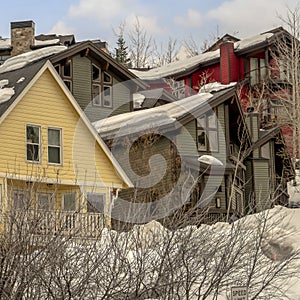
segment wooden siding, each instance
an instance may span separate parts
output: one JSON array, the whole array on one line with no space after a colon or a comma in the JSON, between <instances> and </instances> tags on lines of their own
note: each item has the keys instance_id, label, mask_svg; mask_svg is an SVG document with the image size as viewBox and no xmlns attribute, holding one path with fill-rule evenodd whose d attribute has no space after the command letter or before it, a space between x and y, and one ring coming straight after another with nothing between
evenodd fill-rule
<instances>
[{"instance_id":1,"label":"wooden siding","mask_svg":"<svg viewBox=\"0 0 300 300\"><path fill-rule=\"evenodd\" d=\"M72 58L73 81L73 85L72 92L75 98L78 102L91 122L93 122L110 116L128 112L132 111L131 110L131 94L130 90L126 84L122 82L113 74L108 72L112 77L112 103L113 107L111 108L101 106L93 105L92 100L92 64L91 60L86 57L82 57L81 55L77 55Z\"/></svg>"},{"instance_id":2,"label":"wooden siding","mask_svg":"<svg viewBox=\"0 0 300 300\"><path fill-rule=\"evenodd\" d=\"M198 155L197 144L197 137L196 120L192 120L186 124L181 128L180 132L176 136L176 145L178 149L178 151L184 155L190 155L194 156Z\"/></svg>"},{"instance_id":3,"label":"wooden siding","mask_svg":"<svg viewBox=\"0 0 300 300\"><path fill-rule=\"evenodd\" d=\"M266 209L270 208L271 205L270 200L270 182L269 165L269 161L267 160L254 160L253 163L253 170L254 176L255 192L256 208L258 212L263 210Z\"/></svg>"},{"instance_id":4,"label":"wooden siding","mask_svg":"<svg viewBox=\"0 0 300 300\"><path fill-rule=\"evenodd\" d=\"M208 152L204 151L198 151L197 140L197 123L196 119L195 119L184 125L184 127L176 137L176 144L180 152L185 155L193 155L191 156L202 155ZM226 161L227 150L226 147L225 124L224 104L217 106L217 113L219 124L218 137L218 141L219 151L210 153L212 155L222 161Z\"/></svg>"},{"instance_id":5,"label":"wooden siding","mask_svg":"<svg viewBox=\"0 0 300 300\"><path fill-rule=\"evenodd\" d=\"M111 163L103 151L96 142L94 137L85 125L79 118L79 116L51 74L49 70L46 70L17 105L10 113L3 122L0 127L0 173L18 174L20 176L43 178L54 182L67 181L78 184L78 180L85 179L80 183L84 184L95 183L95 179L100 179L101 184L111 186L114 184L122 184L122 181L114 169ZM34 163L26 162L26 124L41 125L41 163ZM60 165L50 165L47 161L47 131L48 127L62 128L62 135L63 163Z\"/></svg>"},{"instance_id":6,"label":"wooden siding","mask_svg":"<svg viewBox=\"0 0 300 300\"><path fill-rule=\"evenodd\" d=\"M92 66L91 62L88 58L77 55L72 58L72 70L73 74L72 91L74 97L79 104L82 109L85 110L92 100L92 93L91 95L92 87Z\"/></svg>"}]
</instances>

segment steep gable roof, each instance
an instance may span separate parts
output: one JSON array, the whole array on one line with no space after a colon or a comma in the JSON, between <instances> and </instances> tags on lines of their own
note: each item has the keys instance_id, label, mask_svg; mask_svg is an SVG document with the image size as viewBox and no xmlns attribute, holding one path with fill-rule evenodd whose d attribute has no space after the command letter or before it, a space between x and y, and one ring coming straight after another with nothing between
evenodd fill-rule
<instances>
[{"instance_id":1,"label":"steep gable roof","mask_svg":"<svg viewBox=\"0 0 300 300\"><path fill-rule=\"evenodd\" d=\"M85 41L76 44L61 52L56 54L52 58L51 56L51 61L53 64L57 63L62 60L71 56L78 55L86 56L96 60L102 62L105 69L109 68L121 78L124 80L132 81L131 82L136 84L139 88L144 89L149 86L139 78L126 67L119 63L108 54L95 45L92 41Z\"/></svg>"},{"instance_id":2,"label":"steep gable roof","mask_svg":"<svg viewBox=\"0 0 300 300\"><path fill-rule=\"evenodd\" d=\"M132 183L117 161L109 150L106 145L96 132L95 130L81 109L71 93L65 85L53 66L49 60L43 60L27 65L26 67L16 70L0 74L0 83L7 83L4 88L14 88L14 94L8 99L0 104L0 126L5 119L27 92L47 69L48 69L56 81L79 116L82 121L91 133L105 154L112 164L112 165L122 179L128 187L133 187Z\"/></svg>"}]
</instances>

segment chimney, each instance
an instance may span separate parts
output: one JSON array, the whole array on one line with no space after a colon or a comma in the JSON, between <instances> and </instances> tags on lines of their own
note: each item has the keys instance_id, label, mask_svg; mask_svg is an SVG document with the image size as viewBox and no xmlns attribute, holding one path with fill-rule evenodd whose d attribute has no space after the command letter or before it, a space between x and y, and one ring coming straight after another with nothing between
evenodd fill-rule
<instances>
[{"instance_id":1,"label":"chimney","mask_svg":"<svg viewBox=\"0 0 300 300\"><path fill-rule=\"evenodd\" d=\"M253 142L255 142L259 139L260 123L259 117L259 113L258 113L254 111L254 107L249 107L247 108L246 119L246 124L247 124L250 131L251 137Z\"/></svg>"},{"instance_id":2,"label":"chimney","mask_svg":"<svg viewBox=\"0 0 300 300\"><path fill-rule=\"evenodd\" d=\"M234 43L228 40L223 42L220 46L220 80L222 84L229 84L230 82L234 82L238 81L239 67L238 59L235 54L234 51Z\"/></svg>"},{"instance_id":3,"label":"chimney","mask_svg":"<svg viewBox=\"0 0 300 300\"><path fill-rule=\"evenodd\" d=\"M11 43L12 49L11 56L15 56L23 53L31 51L31 46L35 45L34 44L35 34L35 23L32 21L21 21L17 22L11 22Z\"/></svg>"}]
</instances>

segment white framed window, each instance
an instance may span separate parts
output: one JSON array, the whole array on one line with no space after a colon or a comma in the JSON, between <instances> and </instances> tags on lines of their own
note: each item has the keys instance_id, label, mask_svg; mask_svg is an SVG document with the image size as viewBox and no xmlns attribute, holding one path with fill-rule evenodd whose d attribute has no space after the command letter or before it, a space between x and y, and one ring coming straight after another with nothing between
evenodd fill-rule
<instances>
[{"instance_id":1,"label":"white framed window","mask_svg":"<svg viewBox=\"0 0 300 300\"><path fill-rule=\"evenodd\" d=\"M41 131L40 126L30 125L26 125L26 159L27 161L36 162L40 162L40 158L41 140Z\"/></svg>"},{"instance_id":2,"label":"white framed window","mask_svg":"<svg viewBox=\"0 0 300 300\"><path fill-rule=\"evenodd\" d=\"M111 84L112 83L112 79L111 75L110 75L106 72L104 72L103 75L103 82L106 83Z\"/></svg>"},{"instance_id":3,"label":"white framed window","mask_svg":"<svg viewBox=\"0 0 300 300\"><path fill-rule=\"evenodd\" d=\"M105 205L105 194L103 193L87 193L87 212L93 212L100 213L104 213Z\"/></svg>"},{"instance_id":4,"label":"white framed window","mask_svg":"<svg viewBox=\"0 0 300 300\"><path fill-rule=\"evenodd\" d=\"M48 162L52 164L60 164L62 163L62 159L61 134L61 129L59 128L48 128Z\"/></svg>"},{"instance_id":5,"label":"white framed window","mask_svg":"<svg viewBox=\"0 0 300 300\"><path fill-rule=\"evenodd\" d=\"M103 106L106 107L112 107L112 88L113 87L104 85L103 90Z\"/></svg>"},{"instance_id":6,"label":"white framed window","mask_svg":"<svg viewBox=\"0 0 300 300\"><path fill-rule=\"evenodd\" d=\"M99 84L93 84L92 87L92 100L93 104L97 106L101 106L101 85Z\"/></svg>"},{"instance_id":7,"label":"white framed window","mask_svg":"<svg viewBox=\"0 0 300 300\"><path fill-rule=\"evenodd\" d=\"M47 211L54 210L54 204L55 198L53 193L38 193L37 196L37 209L40 210L45 210Z\"/></svg>"},{"instance_id":8,"label":"white framed window","mask_svg":"<svg viewBox=\"0 0 300 300\"><path fill-rule=\"evenodd\" d=\"M30 194L28 190L18 189L13 189L11 192L11 201L12 199L11 205L13 206L11 206L13 210L23 210L30 207Z\"/></svg>"},{"instance_id":9,"label":"white framed window","mask_svg":"<svg viewBox=\"0 0 300 300\"><path fill-rule=\"evenodd\" d=\"M62 196L62 210L65 211L75 211L77 210L76 199L76 192L67 192L69 193L64 193Z\"/></svg>"},{"instance_id":10,"label":"white framed window","mask_svg":"<svg viewBox=\"0 0 300 300\"><path fill-rule=\"evenodd\" d=\"M71 61L72 63L71 59L67 59L63 65L62 66L62 73L63 77L66 77L71 78L72 70L72 65Z\"/></svg>"},{"instance_id":11,"label":"white framed window","mask_svg":"<svg viewBox=\"0 0 300 300\"><path fill-rule=\"evenodd\" d=\"M218 123L216 114L213 111L212 113L198 117L196 121L197 131L197 143L198 151L214 152L218 152L219 150L218 135Z\"/></svg>"}]
</instances>

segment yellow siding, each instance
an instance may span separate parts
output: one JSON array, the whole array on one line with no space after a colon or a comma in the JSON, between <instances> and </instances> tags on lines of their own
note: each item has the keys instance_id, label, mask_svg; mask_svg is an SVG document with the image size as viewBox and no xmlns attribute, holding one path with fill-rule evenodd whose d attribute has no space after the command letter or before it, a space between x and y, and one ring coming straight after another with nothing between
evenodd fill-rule
<instances>
[{"instance_id":1,"label":"yellow siding","mask_svg":"<svg viewBox=\"0 0 300 300\"><path fill-rule=\"evenodd\" d=\"M0 125L0 173L5 174L17 174L21 176L37 177L60 182L68 182L81 185L84 184L95 184L109 186L123 183L111 163L86 126L79 118L78 114L54 78L49 70L46 70L17 105ZM42 151L42 159L41 163L32 163L26 162L26 124L41 125ZM47 131L48 127L62 128L63 165L50 165L47 161Z\"/></svg>"}]
</instances>

